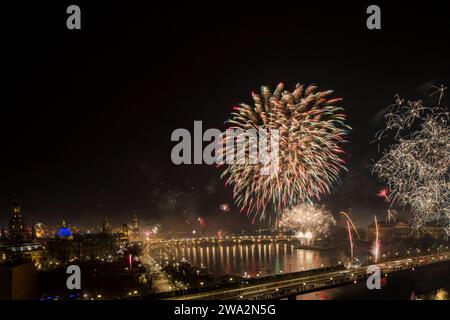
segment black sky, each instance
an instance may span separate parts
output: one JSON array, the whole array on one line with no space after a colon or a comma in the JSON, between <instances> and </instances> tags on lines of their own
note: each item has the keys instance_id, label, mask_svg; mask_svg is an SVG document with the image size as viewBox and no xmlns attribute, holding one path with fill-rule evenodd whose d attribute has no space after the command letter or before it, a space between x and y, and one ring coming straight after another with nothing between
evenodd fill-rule
<instances>
[{"instance_id":1,"label":"black sky","mask_svg":"<svg viewBox=\"0 0 450 320\"><path fill-rule=\"evenodd\" d=\"M342 96L352 130L349 146L349 171L324 201L334 210L351 209L357 221L364 223L374 214L387 208L375 195L381 186L370 174L371 159L376 158L376 146L368 144L382 124L377 116L391 101L395 92L412 98L426 97L428 84L449 84L449 21L443 1L430 1L420 4L399 1L397 6L382 4L382 30L370 31L366 28L366 3L320 2L217 2L211 5L180 1L146 7L126 2L97 4L81 2L82 30L68 31L65 26L67 4L22 4L2 6L2 73L4 80L0 126L0 225L6 225L12 201L15 197L23 206L27 220L53 223L64 217L74 223L98 223L106 215L115 223L128 222L133 212L144 218L204 216L229 228L249 224L234 206L229 216L219 213L219 203L232 203L231 193L219 179L219 172L212 166L174 166L170 159L170 132L180 127L192 130L194 120L202 120L205 127L223 128L234 104L251 101L250 93L265 84L273 87L282 80L290 90L297 82L318 84L323 89L334 88L336 96Z\"/></svg>"}]
</instances>

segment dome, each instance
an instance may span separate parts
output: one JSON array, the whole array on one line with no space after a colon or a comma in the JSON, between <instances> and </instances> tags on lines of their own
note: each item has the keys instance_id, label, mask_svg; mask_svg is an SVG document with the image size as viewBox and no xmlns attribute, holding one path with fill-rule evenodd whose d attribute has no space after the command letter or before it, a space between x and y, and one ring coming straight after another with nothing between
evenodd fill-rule
<instances>
[{"instance_id":1,"label":"dome","mask_svg":"<svg viewBox=\"0 0 450 320\"><path fill-rule=\"evenodd\" d=\"M70 229L67 227L60 227L57 232L57 236L61 238L70 238L72 237L72 233Z\"/></svg>"}]
</instances>

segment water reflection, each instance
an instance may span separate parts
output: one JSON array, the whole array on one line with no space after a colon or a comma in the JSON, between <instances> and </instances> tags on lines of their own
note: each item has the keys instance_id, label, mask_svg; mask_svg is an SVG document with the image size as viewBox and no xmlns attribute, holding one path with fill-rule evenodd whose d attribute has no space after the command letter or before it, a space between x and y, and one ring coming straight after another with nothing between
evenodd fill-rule
<instances>
[{"instance_id":1,"label":"water reflection","mask_svg":"<svg viewBox=\"0 0 450 320\"><path fill-rule=\"evenodd\" d=\"M207 267L210 272L217 276L228 274L242 274L246 273L253 277L257 275L261 276L286 272L293 272L325 266L336 263L344 254L338 254L334 251L322 251L295 249L294 245L283 243L277 244L248 244L212 246L198 246L176 247L172 248L172 254L179 258L185 258L194 265Z\"/></svg>"}]
</instances>

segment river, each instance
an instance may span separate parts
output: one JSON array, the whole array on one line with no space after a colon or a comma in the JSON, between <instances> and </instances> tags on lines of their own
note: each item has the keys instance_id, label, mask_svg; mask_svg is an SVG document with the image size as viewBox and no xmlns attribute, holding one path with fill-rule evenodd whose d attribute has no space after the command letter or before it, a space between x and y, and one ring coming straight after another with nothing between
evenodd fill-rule
<instances>
[{"instance_id":1,"label":"river","mask_svg":"<svg viewBox=\"0 0 450 320\"><path fill-rule=\"evenodd\" d=\"M241 245L201 246L172 247L172 255L180 259L184 258L196 266L205 267L217 278L223 275L247 275L251 277L262 276L277 274L284 272L293 272L317 268L345 261L346 257L345 252L296 249L292 244L239 244Z\"/></svg>"}]
</instances>

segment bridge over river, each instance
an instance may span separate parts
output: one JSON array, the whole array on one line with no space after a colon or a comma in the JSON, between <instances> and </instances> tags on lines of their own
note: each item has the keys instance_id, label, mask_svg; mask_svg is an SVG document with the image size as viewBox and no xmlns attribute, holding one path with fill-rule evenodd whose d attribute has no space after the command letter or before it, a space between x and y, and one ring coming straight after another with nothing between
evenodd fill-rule
<instances>
[{"instance_id":1,"label":"bridge over river","mask_svg":"<svg viewBox=\"0 0 450 320\"><path fill-rule=\"evenodd\" d=\"M247 244L270 243L289 243L294 242L301 243L303 239L300 238L282 234L278 234L274 235L230 235L218 237L214 236L206 237L182 238L170 239L153 239L148 241L149 244L158 244L175 245L177 246L182 245L209 245L232 244Z\"/></svg>"},{"instance_id":2,"label":"bridge over river","mask_svg":"<svg viewBox=\"0 0 450 320\"><path fill-rule=\"evenodd\" d=\"M252 300L292 298L300 294L351 284L366 280L368 276L367 271L367 266L359 267L355 267L348 269L342 266L336 266L303 272L272 276L260 279L256 282L245 284L241 283L240 287L223 287L205 288L200 292L195 293L184 291L180 291L163 294L156 298L162 299L181 300L231 300L248 299ZM388 277L390 274L405 270L412 270L430 265L450 262L450 252L446 251L440 253L380 263L378 265L382 272L383 277Z\"/></svg>"}]
</instances>

